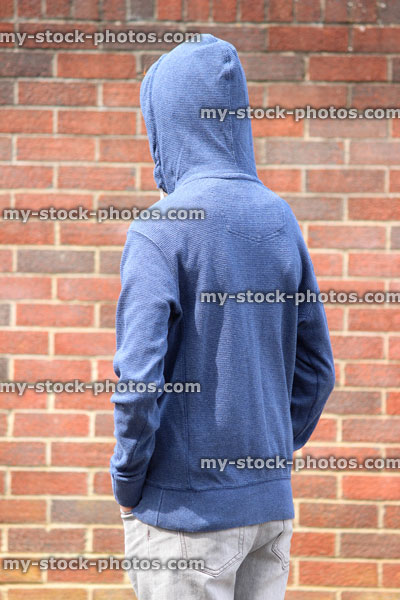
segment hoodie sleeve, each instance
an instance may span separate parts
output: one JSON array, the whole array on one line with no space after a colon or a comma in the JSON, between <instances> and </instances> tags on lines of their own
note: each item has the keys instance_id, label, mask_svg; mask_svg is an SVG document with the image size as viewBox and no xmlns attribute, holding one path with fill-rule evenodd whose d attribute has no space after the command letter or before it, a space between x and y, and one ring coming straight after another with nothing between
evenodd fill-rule
<instances>
[{"instance_id":1,"label":"hoodie sleeve","mask_svg":"<svg viewBox=\"0 0 400 600\"><path fill-rule=\"evenodd\" d=\"M166 258L160 249L147 237L131 228L128 232L121 260L121 289L116 312L116 336L117 346L113 364L118 380L116 390L111 397L114 407L114 432L116 443L110 465L113 493L118 503L124 506L136 506L140 499L148 465L155 447L155 434L160 424L159 408L157 402L164 384L164 357L166 353L169 324L178 303L177 284ZM139 391L135 391L134 386L139 383L149 384L144 392L139 385Z\"/></svg>"},{"instance_id":2,"label":"hoodie sleeve","mask_svg":"<svg viewBox=\"0 0 400 600\"><path fill-rule=\"evenodd\" d=\"M291 401L291 415L293 431L293 450L298 450L306 444L316 427L327 400L335 384L335 368L325 310L322 301L299 303L296 358ZM318 295L320 291L315 275L311 259L299 227L296 222L300 244L300 252L302 259L302 281L298 291L307 294L307 289Z\"/></svg>"}]
</instances>

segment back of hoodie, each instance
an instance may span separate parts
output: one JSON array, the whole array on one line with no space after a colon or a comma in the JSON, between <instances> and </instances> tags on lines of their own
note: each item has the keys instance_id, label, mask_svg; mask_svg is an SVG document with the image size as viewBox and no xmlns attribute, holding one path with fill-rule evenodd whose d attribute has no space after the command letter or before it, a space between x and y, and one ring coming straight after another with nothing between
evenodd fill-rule
<instances>
[{"instance_id":1,"label":"back of hoodie","mask_svg":"<svg viewBox=\"0 0 400 600\"><path fill-rule=\"evenodd\" d=\"M312 264L299 227L288 204L261 183L256 174L250 119L237 116L236 110L248 106L248 87L234 46L211 35L203 35L200 42L187 42L160 58L151 68L141 84L141 103L153 156L155 184L169 194L151 207L154 215L170 215L182 208L190 216L192 209L204 218L138 218L131 223L121 261L121 292L117 308L117 351L113 362L120 388L113 394L116 444L110 464L114 496L121 505L134 507L133 513L142 521L165 528L194 531L222 529L294 517L291 483L291 463L293 451L303 446L311 436L334 384L334 366L324 307L319 301L303 301L295 294L319 293ZM229 109L224 119L201 118L203 108ZM199 384L196 390L187 387L187 383ZM183 384L165 388L165 384Z\"/></svg>"}]
</instances>

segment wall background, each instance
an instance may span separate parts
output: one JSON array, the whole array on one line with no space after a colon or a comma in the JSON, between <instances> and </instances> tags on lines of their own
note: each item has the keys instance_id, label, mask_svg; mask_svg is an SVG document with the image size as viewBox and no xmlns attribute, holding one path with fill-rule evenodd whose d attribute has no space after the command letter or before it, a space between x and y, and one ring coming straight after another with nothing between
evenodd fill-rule
<instances>
[{"instance_id":1,"label":"wall background","mask_svg":"<svg viewBox=\"0 0 400 600\"><path fill-rule=\"evenodd\" d=\"M400 3L395 0L376 1L306 0L164 0L1 0L0 32L13 31L131 29L143 31L183 30L209 32L235 43L247 74L252 106L398 106L400 97ZM39 48L30 40L21 48L3 44L0 49L0 208L147 206L157 199L145 131L139 109L139 88L143 69L172 45L135 44L102 46L44 44ZM310 248L322 290L400 290L400 121L309 120L296 123L286 120L253 122L260 178L292 204ZM119 260L129 222L43 222L33 219L26 224L0 221L0 318L0 377L13 380L78 379L91 381L113 376L115 302L119 292ZM108 462L114 445L110 393L95 398L90 394L2 394L0 403L0 481L1 555L26 557L122 554L123 538L118 508L111 495ZM364 472L306 471L293 476L296 516L287 600L397 600L400 586L400 475L397 471ZM393 305L358 306L330 305L327 310L337 364L337 385L307 451L314 455L365 456L400 456L400 309ZM28 592L30 600L124 600L132 597L129 582L122 572L42 571L32 567L27 574L0 570L1 600L21 600Z\"/></svg>"}]
</instances>

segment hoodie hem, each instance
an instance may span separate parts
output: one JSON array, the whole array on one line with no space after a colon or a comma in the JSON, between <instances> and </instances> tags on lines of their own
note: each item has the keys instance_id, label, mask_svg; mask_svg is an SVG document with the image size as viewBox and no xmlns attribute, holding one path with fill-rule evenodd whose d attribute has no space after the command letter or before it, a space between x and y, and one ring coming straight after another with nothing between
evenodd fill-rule
<instances>
[{"instance_id":1,"label":"hoodie hem","mask_svg":"<svg viewBox=\"0 0 400 600\"><path fill-rule=\"evenodd\" d=\"M140 502L133 510L133 514L141 521L150 525L168 529L192 532L220 530L243 526L252 525L274 520L291 519L295 517L291 482L291 478L287 477L235 488L226 488L207 490L174 490L145 484Z\"/></svg>"}]
</instances>

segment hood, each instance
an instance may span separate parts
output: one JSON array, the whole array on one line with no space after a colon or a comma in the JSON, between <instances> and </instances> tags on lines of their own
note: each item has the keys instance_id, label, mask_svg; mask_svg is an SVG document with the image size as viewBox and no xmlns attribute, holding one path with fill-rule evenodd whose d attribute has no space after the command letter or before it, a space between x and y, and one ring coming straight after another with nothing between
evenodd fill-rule
<instances>
[{"instance_id":1,"label":"hood","mask_svg":"<svg viewBox=\"0 0 400 600\"><path fill-rule=\"evenodd\" d=\"M202 108L217 108L233 110L247 107L249 103L246 79L236 49L230 43L208 34L201 34L201 41L185 42L160 57L150 68L143 79L140 90L140 101L149 139L151 153L155 164L154 177L157 187L170 194L181 184L190 178L197 177L246 175L257 179L250 118L227 114L224 120L200 117Z\"/></svg>"}]
</instances>

